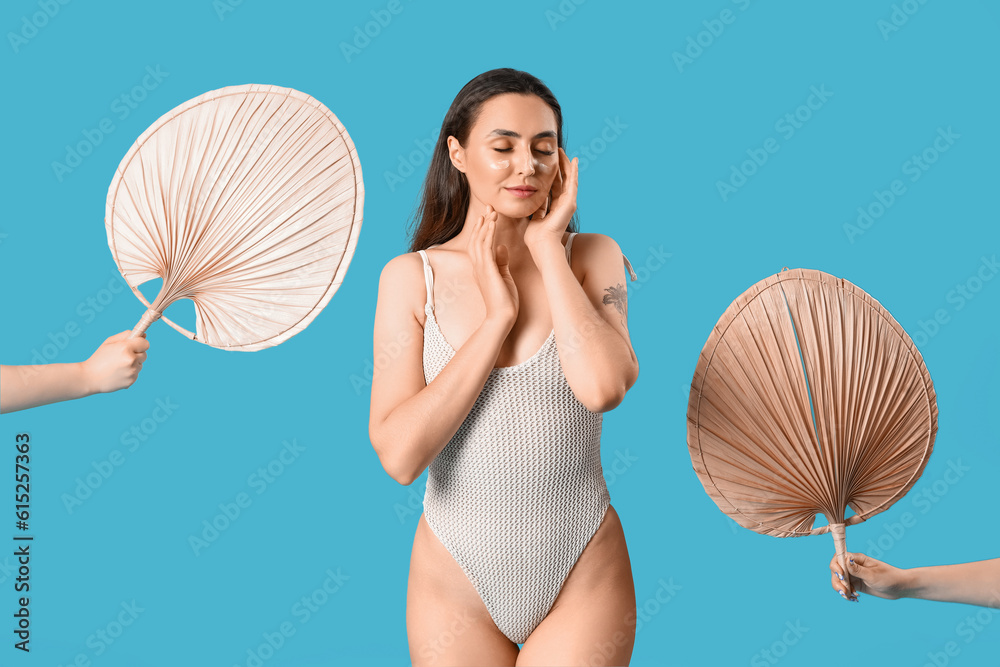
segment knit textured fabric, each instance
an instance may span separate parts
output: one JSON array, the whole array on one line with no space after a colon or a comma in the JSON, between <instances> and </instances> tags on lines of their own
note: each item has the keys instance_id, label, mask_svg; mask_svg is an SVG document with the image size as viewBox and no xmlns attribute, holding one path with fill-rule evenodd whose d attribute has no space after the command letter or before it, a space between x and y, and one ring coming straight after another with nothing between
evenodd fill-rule
<instances>
[{"instance_id":1,"label":"knit textured fabric","mask_svg":"<svg viewBox=\"0 0 1000 667\"><path fill-rule=\"evenodd\" d=\"M492 369L478 398L453 438L430 464L424 500L424 516L431 529L467 575L500 631L515 643L523 643L538 624L546 617L571 569L602 522L610 500L599 457L603 413L591 412L576 398L564 376L553 330L539 350L522 364ZM433 275L426 253L422 249L427 295L423 350L424 379L429 385L456 353L441 333L434 314ZM565 244L568 262L574 233Z\"/></svg>"}]
</instances>

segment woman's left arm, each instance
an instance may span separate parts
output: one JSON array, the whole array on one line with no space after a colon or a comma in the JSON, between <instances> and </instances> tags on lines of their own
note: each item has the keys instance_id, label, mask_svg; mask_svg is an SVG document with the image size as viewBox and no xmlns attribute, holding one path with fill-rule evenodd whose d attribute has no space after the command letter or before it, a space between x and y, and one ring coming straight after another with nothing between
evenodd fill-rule
<instances>
[{"instance_id":1,"label":"woman's left arm","mask_svg":"<svg viewBox=\"0 0 1000 667\"><path fill-rule=\"evenodd\" d=\"M630 341L627 326L627 279L624 275L622 252L614 239L602 234L578 234L574 239L573 256L578 267L583 267L581 285L566 259L562 237L576 208L579 169L577 157L571 160L560 146L558 171L552 185L551 208L538 211L541 216L531 221L525 232L525 242L541 274L551 313L560 360L567 381L577 398L592 412L606 412L618 406L639 375L638 362Z\"/></svg>"},{"instance_id":2,"label":"woman's left arm","mask_svg":"<svg viewBox=\"0 0 1000 667\"><path fill-rule=\"evenodd\" d=\"M614 239L603 234L579 234L574 239L572 256L578 267L584 267L582 286L565 257L565 249L560 242L536 245L532 250L533 257L541 272L547 299L550 307L561 364L568 383L579 400L592 412L606 412L618 406L639 375L638 362L630 341L627 325L627 276L624 271L622 251Z\"/></svg>"}]
</instances>

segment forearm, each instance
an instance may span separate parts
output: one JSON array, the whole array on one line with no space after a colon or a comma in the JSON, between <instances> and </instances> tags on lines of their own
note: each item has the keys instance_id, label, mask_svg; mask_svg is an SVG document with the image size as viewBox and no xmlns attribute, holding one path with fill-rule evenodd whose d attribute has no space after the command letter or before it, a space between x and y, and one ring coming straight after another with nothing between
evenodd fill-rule
<instances>
[{"instance_id":1,"label":"forearm","mask_svg":"<svg viewBox=\"0 0 1000 667\"><path fill-rule=\"evenodd\" d=\"M541 272L544 286L552 317L561 364L568 383L581 402L594 412L603 412L614 408L620 403L631 383L636 360L628 343L595 309L565 258L565 250L561 244L548 244L541 248L532 248L532 255Z\"/></svg>"},{"instance_id":2,"label":"forearm","mask_svg":"<svg viewBox=\"0 0 1000 667\"><path fill-rule=\"evenodd\" d=\"M56 402L84 397L95 393L90 386L87 374L83 363L54 363L56 364L19 366L0 366L0 413L7 413Z\"/></svg>"},{"instance_id":3,"label":"forearm","mask_svg":"<svg viewBox=\"0 0 1000 667\"><path fill-rule=\"evenodd\" d=\"M956 602L996 608L1000 608L1000 558L989 560L949 565L922 567L906 570L908 583L904 597L920 598L930 600Z\"/></svg>"},{"instance_id":4,"label":"forearm","mask_svg":"<svg viewBox=\"0 0 1000 667\"><path fill-rule=\"evenodd\" d=\"M392 477L403 484L409 485L425 470L456 433L477 400L493 367L510 326L496 322L484 321L454 355L442 370L428 385L392 410L379 427L376 447L385 467Z\"/></svg>"}]
</instances>

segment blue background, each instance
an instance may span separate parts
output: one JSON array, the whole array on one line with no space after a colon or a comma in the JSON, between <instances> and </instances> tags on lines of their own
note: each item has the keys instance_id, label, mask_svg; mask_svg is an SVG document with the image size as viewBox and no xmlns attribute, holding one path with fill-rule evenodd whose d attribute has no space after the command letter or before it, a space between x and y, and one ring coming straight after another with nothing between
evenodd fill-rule
<instances>
[{"instance_id":1,"label":"blue background","mask_svg":"<svg viewBox=\"0 0 1000 667\"><path fill-rule=\"evenodd\" d=\"M903 567L984 559L1000 556L995 520L1000 388L1000 279L987 282L961 307L948 295L1000 252L996 191L1000 134L996 118L1000 7L996 1L909 2L892 27L893 2L797 3L716 0L657 5L634 2L409 3L356 54L342 50L387 3L217 2L51 4L16 0L2 7L6 214L0 219L1 357L4 364L26 364L72 322L80 329L51 360L82 361L108 336L135 325L144 309L117 277L102 221L110 177L133 141L162 114L205 91L246 82L289 86L313 95L339 116L357 146L365 178L365 214L359 244L343 286L307 330L274 349L232 354L188 341L161 322L151 326L149 359L132 389L0 416L0 449L12 468L14 433L32 435L32 652L15 652L7 629L15 603L11 558L0 558L1 664L69 665L82 653L96 665L238 665L285 621L296 629L266 665L406 664L405 597L409 555L426 477L402 488L382 470L367 437L373 321L380 270L407 248L406 230L427 161L419 143L435 134L456 92L476 74L502 65L528 70L549 84L564 108L569 156L595 156L580 167L580 229L614 236L641 276L630 287L630 330L642 373L622 405L605 416L603 450L607 470L618 454L635 459L609 486L627 535L642 621L632 663L692 665L807 665L923 665L954 640L953 665L997 664L1000 618L981 608L915 600L844 602L829 586L830 537L775 539L738 527L716 508L692 471L686 443L687 393L701 347L724 308L748 286L786 266L820 269L854 282L879 300L915 338L935 383L941 413L935 451L914 490L886 512L848 530L848 545ZM188 541L243 491L253 502L197 556ZM116 449L125 460L82 504L67 508L63 498ZM718 185L770 137L780 146L736 191L721 195ZM106 118L115 126L71 172L57 175L52 166ZM959 138L914 182L904 164L950 128ZM860 235L846 229L897 178L907 189ZM286 440L305 448L260 494L249 477L277 457ZM294 606L339 570L347 581L303 623ZM110 646L88 639L134 601L143 611ZM813 86L832 93L792 134L775 124L807 102ZM127 113L115 100L141 86L148 67L166 74ZM133 452L122 445L122 434L145 425L149 435ZM977 613L991 621L969 635L960 624ZM666 605L655 600L662 582L680 587ZM596 142L609 121L622 128L611 143ZM4 474L0 498L12 506L13 475ZM158 400L175 405L164 421L153 420ZM948 321L935 330L929 323L942 308ZM969 469L958 478L945 472L958 463Z\"/></svg>"}]
</instances>

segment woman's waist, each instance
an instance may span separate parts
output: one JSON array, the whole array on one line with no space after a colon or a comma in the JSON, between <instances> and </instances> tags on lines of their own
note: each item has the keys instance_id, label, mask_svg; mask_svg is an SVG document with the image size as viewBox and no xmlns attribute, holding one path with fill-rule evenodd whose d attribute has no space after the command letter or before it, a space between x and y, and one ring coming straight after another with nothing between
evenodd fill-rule
<instances>
[{"instance_id":1,"label":"woman's waist","mask_svg":"<svg viewBox=\"0 0 1000 667\"><path fill-rule=\"evenodd\" d=\"M445 477L482 480L534 482L540 484L557 484L588 477L603 478L599 440L589 441L551 441L541 442L508 440L501 437L488 442L474 441L456 437L441 450L429 466L429 477L441 479Z\"/></svg>"},{"instance_id":2,"label":"woman's waist","mask_svg":"<svg viewBox=\"0 0 1000 667\"><path fill-rule=\"evenodd\" d=\"M424 496L424 506L433 505L437 510L457 513L474 513L481 516L500 515L510 510L540 515L562 512L568 508L603 505L609 501L608 487L599 462L571 468L549 469L530 465L502 468L439 465L430 465Z\"/></svg>"}]
</instances>

